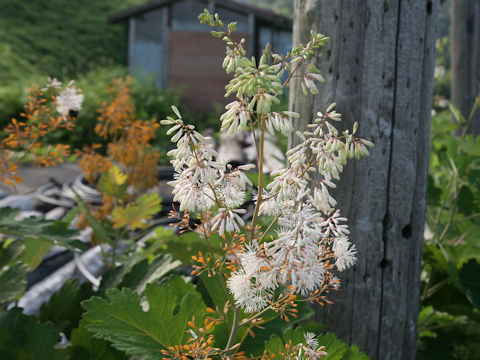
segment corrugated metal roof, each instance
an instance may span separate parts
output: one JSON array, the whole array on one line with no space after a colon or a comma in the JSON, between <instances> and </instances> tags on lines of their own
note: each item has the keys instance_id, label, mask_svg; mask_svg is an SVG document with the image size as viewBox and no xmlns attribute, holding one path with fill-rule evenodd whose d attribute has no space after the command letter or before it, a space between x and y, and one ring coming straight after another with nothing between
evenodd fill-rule
<instances>
[{"instance_id":1,"label":"corrugated metal roof","mask_svg":"<svg viewBox=\"0 0 480 360\"><path fill-rule=\"evenodd\" d=\"M251 13L258 19L269 24L274 27L291 30L292 26L292 19L286 16L249 4L231 0L215 0L215 4L231 10L243 13ZM136 16L181 0L154 0L144 4L126 9L115 13L109 16L109 20L113 23L123 21L133 16Z\"/></svg>"}]
</instances>

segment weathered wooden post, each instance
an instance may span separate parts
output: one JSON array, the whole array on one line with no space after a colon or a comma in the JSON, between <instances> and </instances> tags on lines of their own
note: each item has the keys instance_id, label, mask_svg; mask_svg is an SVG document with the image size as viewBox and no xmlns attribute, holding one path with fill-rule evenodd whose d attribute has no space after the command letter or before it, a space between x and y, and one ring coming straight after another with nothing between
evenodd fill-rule
<instances>
[{"instance_id":1,"label":"weathered wooden post","mask_svg":"<svg viewBox=\"0 0 480 360\"><path fill-rule=\"evenodd\" d=\"M475 99L479 92L480 78L480 0L452 0L451 7L450 47L451 69L451 101L467 119L474 104ZM469 132L476 135L480 135L480 112L477 112L471 122L469 128Z\"/></svg>"},{"instance_id":2,"label":"weathered wooden post","mask_svg":"<svg viewBox=\"0 0 480 360\"><path fill-rule=\"evenodd\" d=\"M301 114L301 128L319 111L324 111L331 102L337 102L337 110L343 114L346 128L350 128L358 120L360 136L376 143L370 156L347 166L336 194L351 227L351 240L357 244L359 261L354 268L339 275L343 284L338 293L331 296L336 305L317 309L317 320L325 322L328 328L350 343L356 344L375 360L415 359L416 329L419 301L419 281L425 213L430 124L438 0L341 0L335 1L295 0L294 44L306 43L311 29L329 36L331 40L314 61L327 81L319 86L319 93L312 101L296 94L301 94L300 81L294 81L291 90L291 108Z\"/></svg>"}]
</instances>

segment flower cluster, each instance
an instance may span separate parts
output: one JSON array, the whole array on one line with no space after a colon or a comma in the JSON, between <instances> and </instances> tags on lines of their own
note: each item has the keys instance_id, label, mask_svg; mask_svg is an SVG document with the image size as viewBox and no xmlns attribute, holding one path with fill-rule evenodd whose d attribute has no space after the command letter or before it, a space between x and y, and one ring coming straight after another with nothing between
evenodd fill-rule
<instances>
[{"instance_id":1,"label":"flower cluster","mask_svg":"<svg viewBox=\"0 0 480 360\"><path fill-rule=\"evenodd\" d=\"M73 85L73 79L68 85L56 98L56 106L57 112L61 115L64 120L70 115L79 111L80 110L84 99L84 95L78 92L78 90ZM50 87L59 87L59 82L54 78L50 84Z\"/></svg>"},{"instance_id":2,"label":"flower cluster","mask_svg":"<svg viewBox=\"0 0 480 360\"><path fill-rule=\"evenodd\" d=\"M195 213L200 221L199 232L205 236L211 254L205 257L201 254L193 259L201 264L194 269L196 274L207 270L209 275L218 272L224 276L223 286L237 315L241 308L246 318L241 322L258 321L266 310L276 311L288 322L287 313L296 316L295 299L300 295L309 301L326 302L325 294L340 287L334 271L343 271L356 263L356 247L350 242L347 221L336 208L337 202L331 194L348 159L369 155L367 148L373 144L356 136L358 124L350 131L339 131L334 124L341 120L341 115L335 111L333 103L323 114L319 112L305 131L296 131L299 143L286 153L287 166L272 172L269 181L264 176L265 136L289 135L295 130L294 121L300 115L294 112L275 110L280 95L298 70L302 69L300 80L304 92L317 93L316 81L324 81L317 68L306 64L306 60L329 39L313 32L311 41L284 55L273 54L268 44L259 60L245 58L244 42L235 42L230 34L236 28L234 23L225 28L220 19L206 11L200 15L200 21L218 29L211 33L227 44L227 52L223 65L227 72L233 72L234 76L226 86L226 96L235 95L236 99L227 105L225 113L220 117L222 131L229 135L242 131L251 132L257 156L258 184L250 191L253 184L245 174L256 165L243 165L234 169L217 160L211 141L197 132L193 126L185 123L176 107L172 107L176 116L161 121L162 125L171 126L168 131L177 147L167 153L174 158L171 162L177 174L170 183L173 187L174 200L180 202L180 211ZM307 333L305 344L287 348L289 359L318 359L326 354L312 335ZM216 254L210 243L210 235L216 231L225 242L225 253ZM234 321L226 349L232 347L238 323L238 315ZM268 224L264 230L259 224L260 217ZM250 208L245 204L250 195L253 204Z\"/></svg>"},{"instance_id":3,"label":"flower cluster","mask_svg":"<svg viewBox=\"0 0 480 360\"><path fill-rule=\"evenodd\" d=\"M205 212L217 205L219 213L210 220L213 232L218 229L221 236L226 232L240 231L240 227L246 226L242 216L246 211L240 208L245 202L247 185L253 185L243 172L253 168L253 165L243 165L233 169L225 164L215 161L214 158L217 154L208 138L196 131L194 126L185 124L176 106L172 108L178 119L170 117L160 123L164 125L172 125L167 134L173 134L171 140L178 145L167 154L174 157L171 162L177 172L173 181L168 183L173 187L174 201L180 202L180 211L199 212Z\"/></svg>"},{"instance_id":4,"label":"flower cluster","mask_svg":"<svg viewBox=\"0 0 480 360\"><path fill-rule=\"evenodd\" d=\"M338 279L332 274L330 264L334 263L338 271L343 271L356 263L356 248L349 240L349 230L345 223L347 219L340 216L340 211L335 209L336 202L329 192L329 188L334 188L333 179L338 179L347 159L355 156L369 154L366 148L371 142L355 138L356 127L351 135L348 130L340 135L331 122L340 120L340 115L333 110L333 104L309 126L314 130L298 134L303 142L287 152L290 166L272 173L275 177L265 188L261 197L257 196L256 203L259 209L259 213L276 217L279 227L275 238L263 244L262 248L254 247L245 247L245 253L239 255L240 266L227 283L237 303L248 312L260 311L268 304L274 290L281 285L288 287L291 291L308 297L317 289L327 290L338 287ZM245 297L246 293L256 295Z\"/></svg>"}]
</instances>

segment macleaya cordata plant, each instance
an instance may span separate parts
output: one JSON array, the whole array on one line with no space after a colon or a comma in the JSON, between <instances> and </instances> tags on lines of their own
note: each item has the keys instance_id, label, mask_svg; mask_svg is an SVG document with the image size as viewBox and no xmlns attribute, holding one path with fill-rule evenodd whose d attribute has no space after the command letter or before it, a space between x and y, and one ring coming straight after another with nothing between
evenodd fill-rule
<instances>
[{"instance_id":1,"label":"macleaya cordata plant","mask_svg":"<svg viewBox=\"0 0 480 360\"><path fill-rule=\"evenodd\" d=\"M334 124L342 120L334 104L318 114L306 131L295 133L301 139L300 144L286 152L289 166L271 173L273 179L268 183L263 179L265 133L285 136L294 130L294 121L300 115L289 111L276 112L272 110L288 83L301 67L307 67L301 84L305 94L317 92L316 81L324 80L316 68L307 64L307 59L329 39L312 31L310 43L295 48L284 56L271 53L270 46L266 47L259 61L247 58L244 40L237 42L231 37L237 23L230 23L226 28L217 14L213 15L206 10L199 17L201 22L216 29L211 33L226 42L226 55L223 65L227 73L233 73L233 78L226 87L226 96L235 95L237 99L226 106L226 111L221 117L221 130L231 134L241 131L251 131L256 141L257 164L242 165L235 168L215 160L216 154L210 141L185 122L177 108L172 106L175 115L160 122L170 127L168 131L177 147L169 152L176 174L172 182L174 199L180 203L179 211L194 215L201 221L197 228L210 248L210 253L196 256L195 275L206 271L209 275L220 274L234 314L227 345L224 351L210 347L211 339L202 356L210 357L216 354L237 358L231 353L241 345L235 343L238 329L246 324L258 321L269 310L275 311L288 321L290 316L296 316L296 302L301 301L324 303L328 292L339 288L340 282L335 273L351 267L356 261L356 247L350 242L347 221L336 207L337 201L329 194L348 159L368 155L367 146L373 146L369 141L356 137L357 123L351 131L338 132ZM303 343L284 357L290 359L317 359L326 354L313 335L308 332ZM258 173L258 186L255 190L253 215L249 216L244 206L249 188L253 185L245 173L255 168ZM193 346L173 347L163 353L170 358L191 358ZM210 237L217 232L225 242L223 255L216 258L211 246ZM273 219L264 232L259 225L259 216L269 215ZM198 336L192 329L192 338L198 340ZM272 228L276 228L275 235L268 235Z\"/></svg>"}]
</instances>

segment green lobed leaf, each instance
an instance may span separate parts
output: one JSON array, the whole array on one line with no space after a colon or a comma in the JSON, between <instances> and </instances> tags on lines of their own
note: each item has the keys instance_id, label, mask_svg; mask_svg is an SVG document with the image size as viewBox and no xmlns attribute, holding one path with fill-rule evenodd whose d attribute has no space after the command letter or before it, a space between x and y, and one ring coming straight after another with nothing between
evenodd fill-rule
<instances>
[{"instance_id":1,"label":"green lobed leaf","mask_svg":"<svg viewBox=\"0 0 480 360\"><path fill-rule=\"evenodd\" d=\"M2 356L2 360L28 359L43 360L52 360L55 356L54 346L58 342L59 338L58 332L52 324L48 323L40 324L34 316L23 315L21 308L13 308L6 313L0 316L0 353Z\"/></svg>"},{"instance_id":2,"label":"green lobed leaf","mask_svg":"<svg viewBox=\"0 0 480 360\"><path fill-rule=\"evenodd\" d=\"M69 360L74 360L98 359L107 360L120 360L125 359L125 355L111 346L107 341L100 339L95 339L92 335L86 328L87 323L85 319L82 319L79 324L78 328L74 329L71 336L71 345L68 349Z\"/></svg>"},{"instance_id":3,"label":"green lobed leaf","mask_svg":"<svg viewBox=\"0 0 480 360\"><path fill-rule=\"evenodd\" d=\"M14 240L1 243L0 252L0 305L11 301L24 292L26 287L26 277L29 272L29 267L19 260L19 256L24 248L19 241Z\"/></svg>"},{"instance_id":4,"label":"green lobed leaf","mask_svg":"<svg viewBox=\"0 0 480 360\"><path fill-rule=\"evenodd\" d=\"M458 275L462 290L463 290L467 297L476 308L480 311L480 264L474 259L472 259L463 265Z\"/></svg>"},{"instance_id":5,"label":"green lobed leaf","mask_svg":"<svg viewBox=\"0 0 480 360\"><path fill-rule=\"evenodd\" d=\"M84 243L74 238L79 233L75 230L69 229L67 224L61 221L54 221L46 220L42 217L29 217L19 221L14 218L21 211L18 209L14 209L7 207L3 208L0 208L0 233L6 235L17 236L23 238L28 238L47 243L53 242L57 244L68 248L72 250L85 250L86 246Z\"/></svg>"},{"instance_id":6,"label":"green lobed leaf","mask_svg":"<svg viewBox=\"0 0 480 360\"><path fill-rule=\"evenodd\" d=\"M296 318L290 317L290 321L288 322L280 318L279 314L272 311L266 312L262 318L266 322L262 324L262 329L251 329L255 332L255 337L247 336L241 348L245 350L250 354L257 356L261 356L265 348L265 344L270 338L272 334L282 335L282 333L299 323L303 322L309 319L314 315L314 311L304 302L300 302L297 307L298 311L298 317Z\"/></svg>"},{"instance_id":7,"label":"green lobed leaf","mask_svg":"<svg viewBox=\"0 0 480 360\"><path fill-rule=\"evenodd\" d=\"M366 354L360 353L357 346L348 347L346 343L339 339L333 333L327 333L323 334L317 335L319 346L325 346L328 355L321 358L327 360L369 360L369 358ZM300 343L304 343L305 339L304 335L308 330L304 327L301 326L294 329L291 327L287 329L283 332L282 337L273 334L265 345L265 348L270 355L275 355L274 359L280 359L279 351L285 349L285 344L290 343L294 346ZM319 327L309 323L308 327L312 328Z\"/></svg>"},{"instance_id":8,"label":"green lobed leaf","mask_svg":"<svg viewBox=\"0 0 480 360\"><path fill-rule=\"evenodd\" d=\"M125 207L118 207L114 209L112 213L114 228L120 228L124 226L129 226L132 230L146 226L146 220L148 220L155 215L161 210L161 199L157 193L151 193L149 194L145 194L141 196L132 204L130 204Z\"/></svg>"},{"instance_id":9,"label":"green lobed leaf","mask_svg":"<svg viewBox=\"0 0 480 360\"><path fill-rule=\"evenodd\" d=\"M158 254L150 263L147 259L143 259L137 262L128 262L116 267L108 269L102 276L99 292L101 294L105 294L108 289L114 287L127 287L135 291L140 294L144 291L146 285L165 276L172 270L180 265L180 261L173 261L171 255ZM135 259L133 255L129 257Z\"/></svg>"},{"instance_id":10,"label":"green lobed leaf","mask_svg":"<svg viewBox=\"0 0 480 360\"><path fill-rule=\"evenodd\" d=\"M441 196L443 191L439 188L435 186L435 182L433 177L429 174L428 178L427 197L428 205L432 206L436 206L440 205Z\"/></svg>"},{"instance_id":11,"label":"green lobed leaf","mask_svg":"<svg viewBox=\"0 0 480 360\"><path fill-rule=\"evenodd\" d=\"M146 285L161 278L180 265L180 261L173 261L171 255L164 255L160 254L154 258L152 263L145 259L135 264L125 275L119 286L120 288L127 287L135 291L140 294L145 290Z\"/></svg>"},{"instance_id":12,"label":"green lobed leaf","mask_svg":"<svg viewBox=\"0 0 480 360\"><path fill-rule=\"evenodd\" d=\"M160 287L156 284L147 285L145 293L148 304L148 311L143 310L138 294L127 288L121 290L111 289L107 291L108 301L98 297L94 297L84 302L83 306L86 311L84 318L88 323L87 330L91 331L95 337L110 341L114 347L131 355L144 355L149 359L162 359L161 350L173 345L184 344L190 337L187 333L188 327L187 322L192 320L194 315L197 321L202 322L205 315L205 306L200 295L191 283L185 283L180 277L172 277L169 282Z\"/></svg>"},{"instance_id":13,"label":"green lobed leaf","mask_svg":"<svg viewBox=\"0 0 480 360\"><path fill-rule=\"evenodd\" d=\"M29 266L30 270L32 271L39 266L43 259L45 255L46 255L53 245L53 241L39 241L34 238L26 238L23 242L25 248L21 255L22 261Z\"/></svg>"},{"instance_id":14,"label":"green lobed leaf","mask_svg":"<svg viewBox=\"0 0 480 360\"><path fill-rule=\"evenodd\" d=\"M77 326L83 311L81 307L80 302L90 297L94 293L89 283L84 284L80 287L77 280L67 280L58 291L53 294L48 302L43 304L40 308L39 319L43 322L50 321L54 324L58 331L63 332L68 338L73 328Z\"/></svg>"},{"instance_id":15,"label":"green lobed leaf","mask_svg":"<svg viewBox=\"0 0 480 360\"><path fill-rule=\"evenodd\" d=\"M104 194L119 199L124 199L127 195L127 185L126 183L127 177L118 166L112 166L109 170L103 173L100 178L98 185L99 190Z\"/></svg>"},{"instance_id":16,"label":"green lobed leaf","mask_svg":"<svg viewBox=\"0 0 480 360\"><path fill-rule=\"evenodd\" d=\"M468 186L464 185L460 189L458 196L458 208L461 213L467 216L471 215L471 214L476 212L479 210L477 205L476 202L475 196L471 190Z\"/></svg>"}]
</instances>

